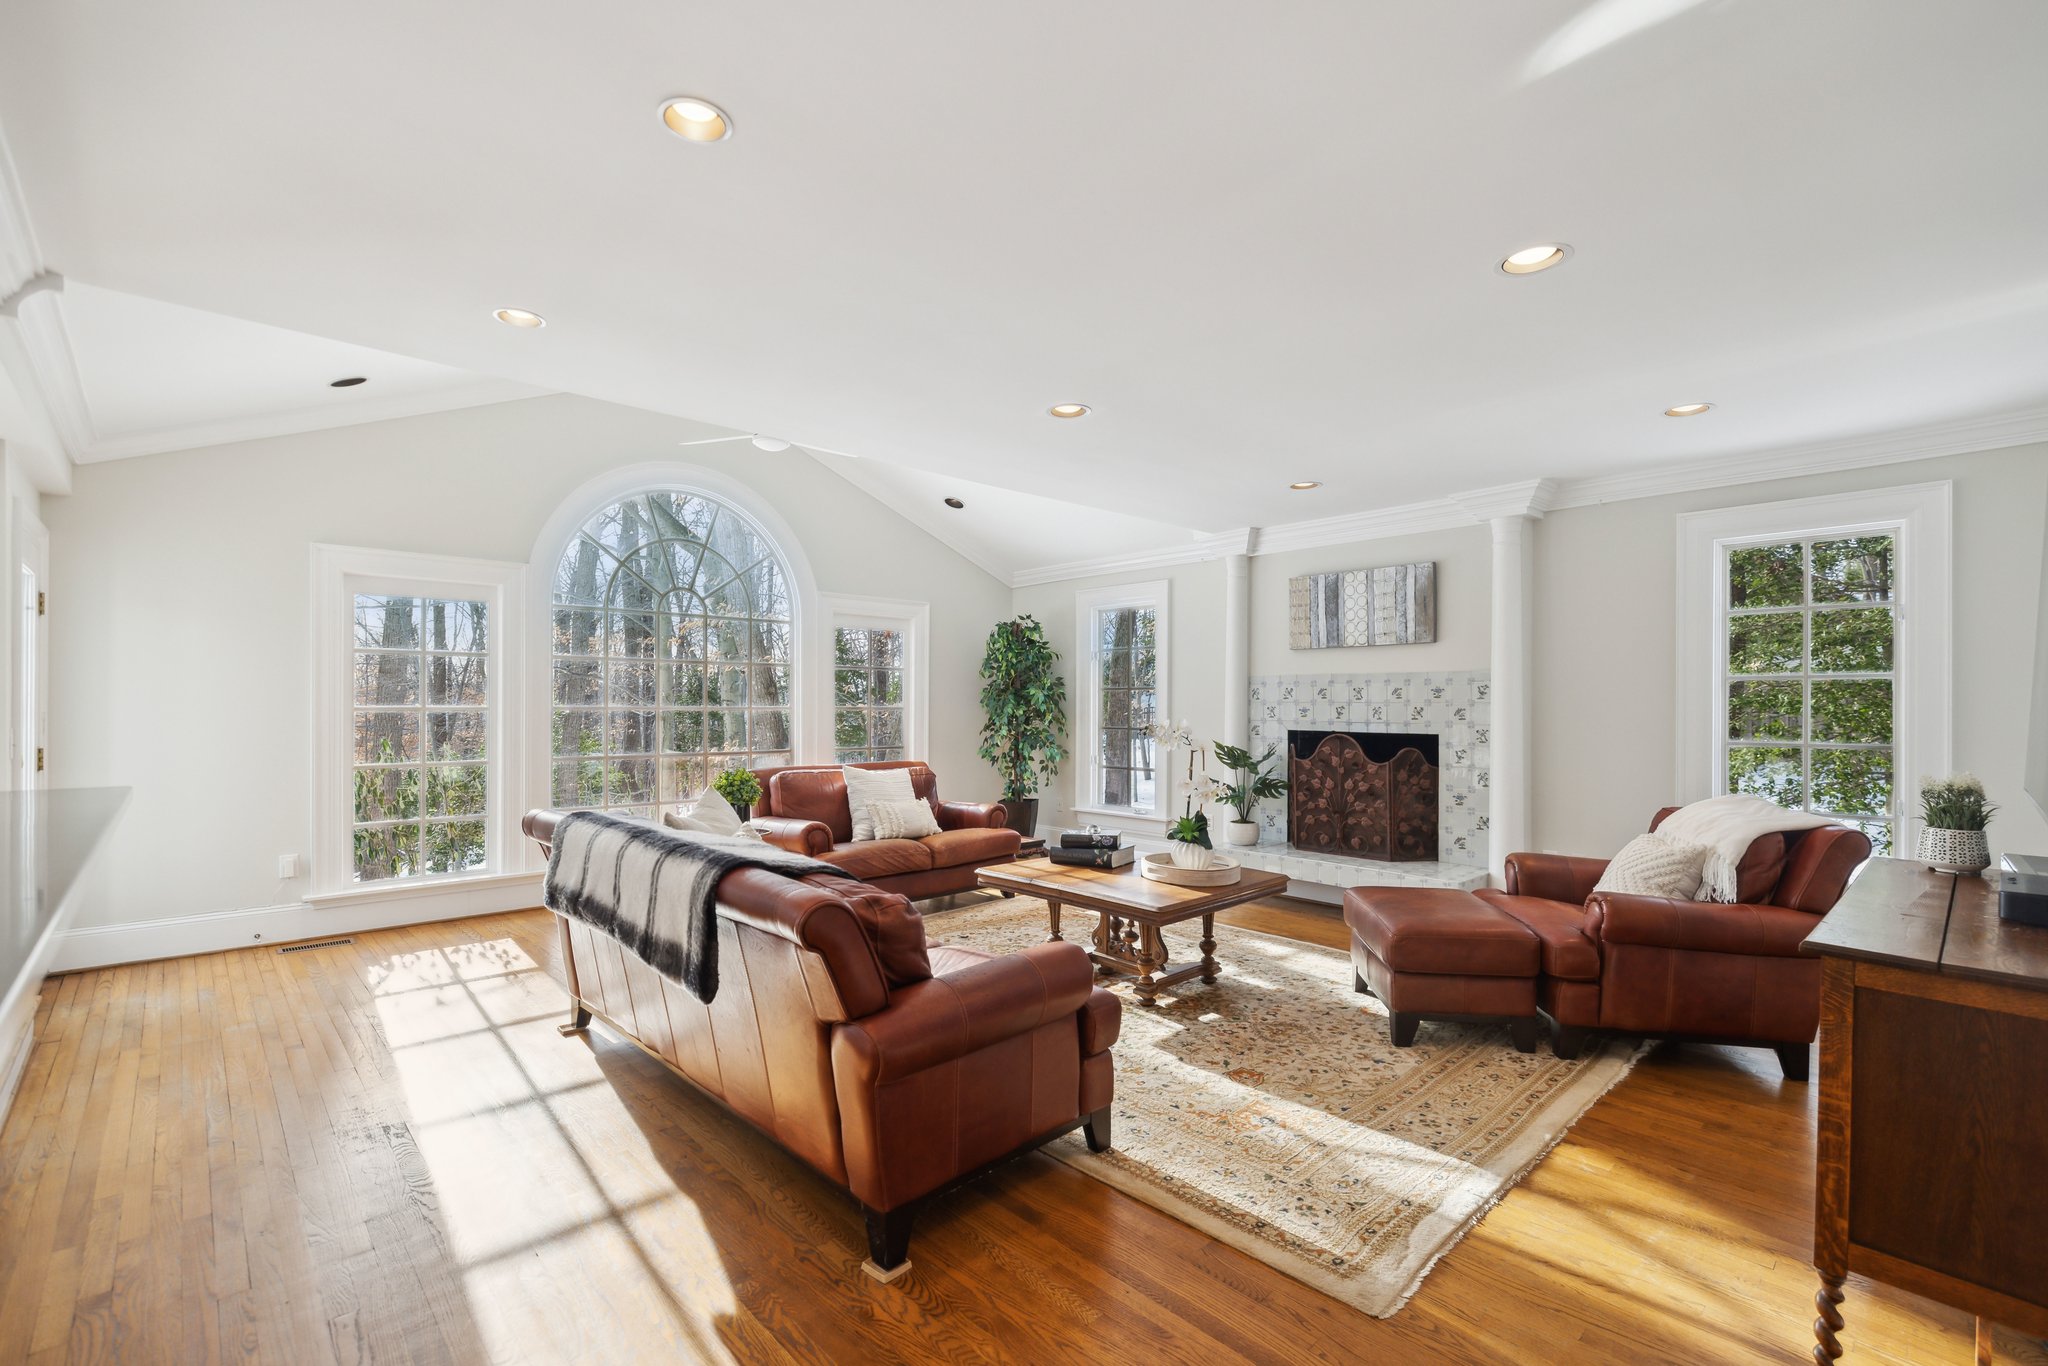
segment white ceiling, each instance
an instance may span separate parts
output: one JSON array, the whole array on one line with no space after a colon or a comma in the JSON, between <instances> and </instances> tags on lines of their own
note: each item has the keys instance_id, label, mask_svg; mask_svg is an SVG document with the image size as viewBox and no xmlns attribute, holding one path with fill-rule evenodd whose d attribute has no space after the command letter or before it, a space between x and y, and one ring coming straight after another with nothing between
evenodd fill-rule
<instances>
[{"instance_id":1,"label":"white ceiling","mask_svg":"<svg viewBox=\"0 0 2048 1366\"><path fill-rule=\"evenodd\" d=\"M1350 515L1528 478L1620 478L1753 452L2037 407L2048 400L2048 8L2034 0L1713 0L1437 0L1429 4L1044 3L1025 5L616 3L358 4L347 12L259 3L14 0L0 54L0 107L46 262L75 280L495 376L790 438L1010 490L1056 495L1203 531L1307 516L1288 479L1321 478L1314 516ZM658 100L682 92L718 99L735 118L729 142L691 146L662 129ZM1493 269L1504 252L1550 239L1576 248L1565 267L1518 280ZM517 333L488 317L501 304L539 309L551 326ZM1665 420L1663 407L1697 399L1719 405L1703 419ZM1044 415L1064 399L1095 405L1079 422Z\"/></svg>"},{"instance_id":2,"label":"white ceiling","mask_svg":"<svg viewBox=\"0 0 2048 1366\"><path fill-rule=\"evenodd\" d=\"M342 425L532 395L540 390L407 357L72 282L58 300L90 436L75 458L93 461ZM332 379L362 376L365 384L334 390Z\"/></svg>"}]
</instances>

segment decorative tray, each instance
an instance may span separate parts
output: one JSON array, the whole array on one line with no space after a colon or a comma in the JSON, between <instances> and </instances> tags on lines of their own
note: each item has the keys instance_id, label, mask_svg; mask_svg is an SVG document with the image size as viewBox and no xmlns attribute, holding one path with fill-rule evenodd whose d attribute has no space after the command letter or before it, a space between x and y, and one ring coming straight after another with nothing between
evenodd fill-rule
<instances>
[{"instance_id":1,"label":"decorative tray","mask_svg":"<svg viewBox=\"0 0 2048 1366\"><path fill-rule=\"evenodd\" d=\"M1186 869L1175 865L1169 853L1147 853L1137 861L1142 877L1176 885L1195 887L1214 887L1234 884L1240 880L1243 868L1236 860L1219 853L1213 854L1210 866L1200 869Z\"/></svg>"}]
</instances>

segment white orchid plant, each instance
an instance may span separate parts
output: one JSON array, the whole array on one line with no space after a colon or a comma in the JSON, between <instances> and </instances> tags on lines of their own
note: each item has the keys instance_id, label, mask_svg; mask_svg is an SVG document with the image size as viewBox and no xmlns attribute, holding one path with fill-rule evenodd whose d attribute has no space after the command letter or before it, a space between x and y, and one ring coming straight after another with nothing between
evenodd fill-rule
<instances>
[{"instance_id":1,"label":"white orchid plant","mask_svg":"<svg viewBox=\"0 0 2048 1366\"><path fill-rule=\"evenodd\" d=\"M1181 750L1188 752L1183 815L1168 828L1168 839L1212 849L1207 812L1201 809L1205 804L1220 800L1224 786L1207 773L1206 748L1196 742L1189 722L1169 720L1156 721L1144 728L1144 733L1168 754Z\"/></svg>"}]
</instances>

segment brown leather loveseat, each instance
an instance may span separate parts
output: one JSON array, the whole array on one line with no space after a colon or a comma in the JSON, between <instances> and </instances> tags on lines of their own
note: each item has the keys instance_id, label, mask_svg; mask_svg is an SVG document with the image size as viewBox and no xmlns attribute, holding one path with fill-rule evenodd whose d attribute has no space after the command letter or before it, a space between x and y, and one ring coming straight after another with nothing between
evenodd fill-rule
<instances>
[{"instance_id":1,"label":"brown leather loveseat","mask_svg":"<svg viewBox=\"0 0 2048 1366\"><path fill-rule=\"evenodd\" d=\"M753 812L752 824L772 844L843 868L851 877L915 900L974 890L979 867L1016 858L1022 835L1006 827L1007 811L1000 803L940 802L934 772L921 761L886 761L845 766L872 770L909 769L913 794L931 805L941 833L916 840L900 839L855 842L846 784L839 766L795 766L754 770L763 793Z\"/></svg>"},{"instance_id":2,"label":"brown leather loveseat","mask_svg":"<svg viewBox=\"0 0 2048 1366\"><path fill-rule=\"evenodd\" d=\"M1575 1057L1588 1031L1598 1029L1665 1038L1767 1046L1775 1049L1787 1078L1804 1081L1820 1015L1821 961L1798 953L1800 944L1835 903L1872 847L1866 835L1843 825L1767 836L1754 841L1738 866L1738 902L1727 904L1593 892L1608 860L1529 853L1510 853L1505 862L1505 890L1482 890L1475 895L1525 925L1541 941L1538 1004L1552 1023L1555 1053ZM1651 822L1653 832L1677 807L1666 807Z\"/></svg>"},{"instance_id":3,"label":"brown leather loveseat","mask_svg":"<svg viewBox=\"0 0 2048 1366\"><path fill-rule=\"evenodd\" d=\"M1096 1152L1110 1147L1111 1049L1120 1029L1121 1001L1096 986L1088 954L1074 943L1040 943L1007 956L926 943L922 918L903 897L850 879L819 874L797 880L751 867L726 874L718 888L719 988L709 1005L663 977L607 935L559 914L573 1033L598 1014L686 1079L856 1197L866 1216L872 1274L888 1281L905 1268L912 1215L922 1200L980 1173L987 1166L1081 1127ZM559 813L533 810L522 828L545 847L552 841Z\"/></svg>"}]
</instances>

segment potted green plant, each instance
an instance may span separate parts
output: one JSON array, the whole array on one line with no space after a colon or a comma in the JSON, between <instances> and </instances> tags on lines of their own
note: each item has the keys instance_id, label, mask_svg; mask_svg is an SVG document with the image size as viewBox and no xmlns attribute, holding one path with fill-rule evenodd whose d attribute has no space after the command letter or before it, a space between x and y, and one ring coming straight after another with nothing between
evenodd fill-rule
<instances>
[{"instance_id":1,"label":"potted green plant","mask_svg":"<svg viewBox=\"0 0 2048 1366\"><path fill-rule=\"evenodd\" d=\"M1045 636L1042 625L1028 614L997 624L987 640L981 674L985 682L980 696L985 716L979 755L994 767L1002 780L1001 801L1007 806L1009 827L1027 836L1036 832L1039 788L1053 778L1066 755L1062 741L1066 731L1066 683L1058 669L1059 656Z\"/></svg>"},{"instance_id":2,"label":"potted green plant","mask_svg":"<svg viewBox=\"0 0 2048 1366\"><path fill-rule=\"evenodd\" d=\"M760 800L762 792L759 782L752 772L743 767L734 767L721 772L713 779L712 786L732 807L741 821L749 821L751 805Z\"/></svg>"},{"instance_id":3,"label":"potted green plant","mask_svg":"<svg viewBox=\"0 0 2048 1366\"><path fill-rule=\"evenodd\" d=\"M1217 784L1216 793L1221 803L1231 808L1237 818L1225 824L1226 839L1232 845L1249 846L1257 843L1259 828L1252 814L1259 801L1279 797L1288 790L1288 782L1271 769L1277 759L1277 747L1270 747L1263 757L1254 757L1249 750L1218 741L1211 746L1215 758L1231 775L1230 781Z\"/></svg>"},{"instance_id":4,"label":"potted green plant","mask_svg":"<svg viewBox=\"0 0 2048 1366\"><path fill-rule=\"evenodd\" d=\"M1962 774L1943 779L1924 779L1920 791L1923 822L1918 851L1920 860L1937 870L1968 874L1980 873L1991 864L1986 830L1990 819L1999 808L1988 800L1983 783L1969 774Z\"/></svg>"},{"instance_id":5,"label":"potted green plant","mask_svg":"<svg viewBox=\"0 0 2048 1366\"><path fill-rule=\"evenodd\" d=\"M1209 843L1206 814L1200 812L1178 818L1168 828L1167 837L1172 844L1169 853L1173 863L1178 867L1186 869L1202 869L1210 867L1215 857Z\"/></svg>"}]
</instances>

